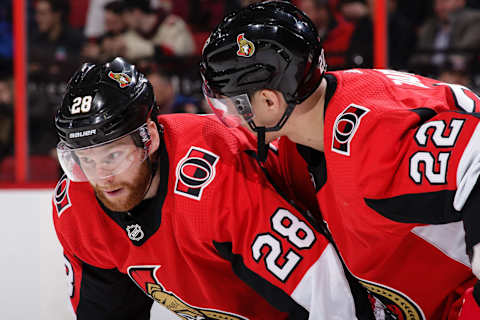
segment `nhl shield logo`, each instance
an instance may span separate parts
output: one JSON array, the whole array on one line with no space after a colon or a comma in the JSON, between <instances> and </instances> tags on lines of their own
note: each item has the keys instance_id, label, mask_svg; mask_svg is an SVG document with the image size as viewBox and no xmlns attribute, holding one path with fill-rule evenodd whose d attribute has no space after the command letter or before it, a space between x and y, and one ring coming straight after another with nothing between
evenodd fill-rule
<instances>
[{"instance_id":1,"label":"nhl shield logo","mask_svg":"<svg viewBox=\"0 0 480 320\"><path fill-rule=\"evenodd\" d=\"M144 233L140 225L137 224L133 225L127 226L126 230L129 238L133 241L139 241L143 239L144 235Z\"/></svg>"},{"instance_id":2,"label":"nhl shield logo","mask_svg":"<svg viewBox=\"0 0 480 320\"><path fill-rule=\"evenodd\" d=\"M255 47L252 41L249 40L244 37L244 33L237 35L237 44L239 48L236 55L246 57L250 57L254 54L255 50Z\"/></svg>"}]
</instances>

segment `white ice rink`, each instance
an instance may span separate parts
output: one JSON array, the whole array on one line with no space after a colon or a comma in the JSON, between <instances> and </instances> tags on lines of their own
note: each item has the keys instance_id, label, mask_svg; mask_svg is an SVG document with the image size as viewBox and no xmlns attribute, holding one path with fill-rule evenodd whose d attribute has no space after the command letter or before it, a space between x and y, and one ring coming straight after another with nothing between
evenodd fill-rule
<instances>
[{"instance_id":1,"label":"white ice rink","mask_svg":"<svg viewBox=\"0 0 480 320\"><path fill-rule=\"evenodd\" d=\"M2 224L0 278L1 289L0 298L0 320L24 320L28 319L45 320L68 320L75 319L67 297L67 290L62 252L54 232L51 216L51 190L0 190L0 208ZM173 320L178 318L160 305L154 303L151 319Z\"/></svg>"}]
</instances>

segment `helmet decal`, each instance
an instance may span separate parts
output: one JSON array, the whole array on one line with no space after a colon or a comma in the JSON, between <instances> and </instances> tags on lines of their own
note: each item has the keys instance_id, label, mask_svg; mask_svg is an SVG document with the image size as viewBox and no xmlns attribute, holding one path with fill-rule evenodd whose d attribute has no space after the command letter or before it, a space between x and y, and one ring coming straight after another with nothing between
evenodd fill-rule
<instances>
[{"instance_id":1,"label":"helmet decal","mask_svg":"<svg viewBox=\"0 0 480 320\"><path fill-rule=\"evenodd\" d=\"M125 73L115 73L111 71L108 74L109 77L117 82L118 82L120 87L123 88L131 84L132 81L130 77Z\"/></svg>"},{"instance_id":2,"label":"helmet decal","mask_svg":"<svg viewBox=\"0 0 480 320\"><path fill-rule=\"evenodd\" d=\"M60 139L71 149L89 147L111 141L131 133L144 125L151 116L154 104L153 88L150 83L136 67L119 56L113 60L100 65L84 64L70 79L62 103L57 110L55 117L55 125Z\"/></svg>"},{"instance_id":3,"label":"helmet decal","mask_svg":"<svg viewBox=\"0 0 480 320\"><path fill-rule=\"evenodd\" d=\"M70 132L68 136L70 139L81 138L97 134L97 130L95 129L90 129L92 130L88 130L77 132Z\"/></svg>"},{"instance_id":4,"label":"helmet decal","mask_svg":"<svg viewBox=\"0 0 480 320\"><path fill-rule=\"evenodd\" d=\"M285 1L264 1L249 6L232 13L219 24L211 34L202 51L202 58L200 71L205 82L216 95L231 96L263 88L269 88L282 92L287 102L293 105L299 104L308 98L319 86L326 70L326 65L317 29L312 21L299 9L289 2Z\"/></svg>"},{"instance_id":5,"label":"helmet decal","mask_svg":"<svg viewBox=\"0 0 480 320\"><path fill-rule=\"evenodd\" d=\"M251 57L254 53L255 51L255 47L253 43L244 37L244 33L237 35L237 43L239 47L237 54L239 56L247 57Z\"/></svg>"}]
</instances>

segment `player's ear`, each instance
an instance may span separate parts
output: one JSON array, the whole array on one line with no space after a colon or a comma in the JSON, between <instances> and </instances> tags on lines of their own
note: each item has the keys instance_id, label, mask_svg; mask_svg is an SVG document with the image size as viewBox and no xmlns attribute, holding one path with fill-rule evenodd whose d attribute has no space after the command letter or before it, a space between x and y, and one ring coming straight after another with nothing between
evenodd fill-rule
<instances>
[{"instance_id":1,"label":"player's ear","mask_svg":"<svg viewBox=\"0 0 480 320\"><path fill-rule=\"evenodd\" d=\"M279 91L267 89L264 89L259 91L258 95L262 104L266 107L268 111L277 113L282 109L283 101L283 96Z\"/></svg>"},{"instance_id":2,"label":"player's ear","mask_svg":"<svg viewBox=\"0 0 480 320\"><path fill-rule=\"evenodd\" d=\"M149 152L149 156L153 154L154 152L158 150L160 143L160 138L157 126L155 122L149 119L148 121L147 119L147 128L149 132L151 139L151 144Z\"/></svg>"}]
</instances>

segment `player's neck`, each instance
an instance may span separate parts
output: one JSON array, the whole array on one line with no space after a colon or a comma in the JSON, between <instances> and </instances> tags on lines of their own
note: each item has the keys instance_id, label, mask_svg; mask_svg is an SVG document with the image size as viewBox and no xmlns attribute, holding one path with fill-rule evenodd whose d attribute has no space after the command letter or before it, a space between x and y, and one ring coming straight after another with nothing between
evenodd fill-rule
<instances>
[{"instance_id":1,"label":"player's neck","mask_svg":"<svg viewBox=\"0 0 480 320\"><path fill-rule=\"evenodd\" d=\"M326 81L324 78L320 86L306 101L301 104L296 106L295 110L292 114L291 118L287 122L288 125L285 131L289 139L293 142L307 146L320 151L324 151L324 136L323 131L324 113L324 109L326 86Z\"/></svg>"}]
</instances>

